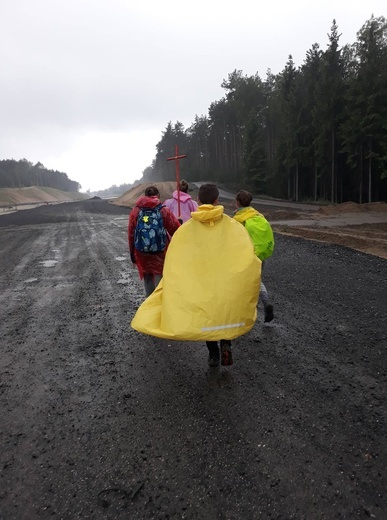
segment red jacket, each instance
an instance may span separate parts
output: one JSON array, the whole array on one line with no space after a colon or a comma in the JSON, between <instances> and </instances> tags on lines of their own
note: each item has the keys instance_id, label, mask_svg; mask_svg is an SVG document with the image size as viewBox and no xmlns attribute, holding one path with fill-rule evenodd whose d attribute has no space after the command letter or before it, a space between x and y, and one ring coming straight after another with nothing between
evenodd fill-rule
<instances>
[{"instance_id":1,"label":"red jacket","mask_svg":"<svg viewBox=\"0 0 387 520\"><path fill-rule=\"evenodd\" d=\"M167 251L168 243L163 252L157 253L144 253L135 249L134 244L134 234L138 215L141 207L146 207L153 208L158 205L160 201L157 196L148 197L146 196L142 196L137 201L135 206L129 215L128 232L129 249L130 249L131 258L135 260L141 280L144 276L144 273L158 274L162 274L166 250ZM165 229L167 230L168 237L169 239L180 226L180 224L176 218L167 207L162 207L161 212Z\"/></svg>"}]
</instances>

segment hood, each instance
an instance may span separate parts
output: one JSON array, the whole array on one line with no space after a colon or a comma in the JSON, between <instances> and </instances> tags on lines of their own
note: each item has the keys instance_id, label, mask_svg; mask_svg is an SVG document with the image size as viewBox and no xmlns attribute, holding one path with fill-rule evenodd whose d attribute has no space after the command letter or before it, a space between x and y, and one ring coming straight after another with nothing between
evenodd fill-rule
<instances>
[{"instance_id":1,"label":"hood","mask_svg":"<svg viewBox=\"0 0 387 520\"><path fill-rule=\"evenodd\" d=\"M263 216L256 209L250 206L248 207L243 207L237 210L233 216L233 218L237 220L238 222L243 223L248 219L257 216Z\"/></svg>"},{"instance_id":2,"label":"hood","mask_svg":"<svg viewBox=\"0 0 387 520\"><path fill-rule=\"evenodd\" d=\"M143 207L152 208L160 204L160 199L156 196L150 196L152 197L145 196L141 196L136 202L136 207Z\"/></svg>"},{"instance_id":3,"label":"hood","mask_svg":"<svg viewBox=\"0 0 387 520\"><path fill-rule=\"evenodd\" d=\"M188 194L184 192L180 191L180 200L181 202L185 202L191 199L192 197ZM177 200L178 200L178 194L177 190L173 192L173 198Z\"/></svg>"},{"instance_id":4,"label":"hood","mask_svg":"<svg viewBox=\"0 0 387 520\"><path fill-rule=\"evenodd\" d=\"M197 211L191 213L191 217L196 221L209 224L213 226L215 222L221 220L224 212L224 207L221 205L214 206L210 204L203 204L198 207Z\"/></svg>"}]
</instances>

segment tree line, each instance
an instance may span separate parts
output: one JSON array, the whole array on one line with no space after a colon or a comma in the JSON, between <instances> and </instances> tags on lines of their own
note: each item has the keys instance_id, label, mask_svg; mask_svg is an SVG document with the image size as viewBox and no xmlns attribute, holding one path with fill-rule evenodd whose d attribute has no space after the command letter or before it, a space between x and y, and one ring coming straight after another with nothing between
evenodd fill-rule
<instances>
[{"instance_id":1,"label":"tree line","mask_svg":"<svg viewBox=\"0 0 387 520\"><path fill-rule=\"evenodd\" d=\"M49 187L58 189L63 191L74 192L78 192L82 186L79 183L68 178L67 174L59 171L46 169L42 163L38 162L34 164L26 159L17 161L12 159L10 160L0 160L0 188L18 188L34 186Z\"/></svg>"},{"instance_id":2,"label":"tree line","mask_svg":"<svg viewBox=\"0 0 387 520\"><path fill-rule=\"evenodd\" d=\"M372 17L358 30L356 43L340 46L340 31L334 19L325 51L316 43L307 51L303 64L297 69L290 54L284 69L275 76L269 69L264 80L257 74L250 76L245 75L239 70L234 70L222 84L225 94L220 100L212 102L206 116L197 116L187 130L178 120L175 124L168 123L156 147L155 160L143 173L143 181L165 181L174 179L174 163L165 159L174 155L175 145L179 145L179 152L188 156L180 162L181 175L188 180L211 180L231 186L245 186L255 193L296 200L325 200L336 203L353 200L361 203L387 199L387 25L385 17Z\"/></svg>"}]
</instances>

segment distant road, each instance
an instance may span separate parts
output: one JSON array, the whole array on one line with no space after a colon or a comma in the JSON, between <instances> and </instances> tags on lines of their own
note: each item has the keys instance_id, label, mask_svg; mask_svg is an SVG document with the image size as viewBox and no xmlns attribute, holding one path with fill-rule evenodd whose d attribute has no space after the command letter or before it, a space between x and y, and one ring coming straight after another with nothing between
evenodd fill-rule
<instances>
[{"instance_id":1,"label":"distant road","mask_svg":"<svg viewBox=\"0 0 387 520\"><path fill-rule=\"evenodd\" d=\"M254 198L252 202L255 204L265 206L285 208L301 209L305 211L317 211L321 207L320 205L310 204L297 203L289 201L268 199L264 199ZM234 200L236 193L232 193L227 191L223 189L219 189L220 198L228 200ZM205 182L195 182L197 181L191 183L199 188Z\"/></svg>"}]
</instances>

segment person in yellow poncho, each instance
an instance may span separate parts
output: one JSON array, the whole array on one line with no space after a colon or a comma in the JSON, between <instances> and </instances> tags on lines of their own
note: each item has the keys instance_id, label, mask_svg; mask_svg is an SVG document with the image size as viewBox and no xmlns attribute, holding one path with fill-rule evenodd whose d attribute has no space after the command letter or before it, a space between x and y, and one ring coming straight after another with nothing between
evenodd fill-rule
<instances>
[{"instance_id":1,"label":"person in yellow poncho","mask_svg":"<svg viewBox=\"0 0 387 520\"><path fill-rule=\"evenodd\" d=\"M251 193L241 189L236 196L236 201L237 209L234 215L234 219L243 224L253 241L255 253L262 262L262 270L264 265L263 262L273 254L274 248L274 235L270 224L263 215L250 205L252 201L253 197ZM264 306L264 322L271 322L274 318L274 313L273 306L270 302L266 287L261 280L260 294L260 298Z\"/></svg>"},{"instance_id":2,"label":"person in yellow poncho","mask_svg":"<svg viewBox=\"0 0 387 520\"><path fill-rule=\"evenodd\" d=\"M169 246L164 263L163 277L156 289L143 303L136 313L131 323L132 328L140 332L161 338L186 341L206 341L209 352L209 366L218 366L220 361L219 341L221 342L222 364L232 365L231 340L248 332L254 325L257 313L256 309L260 286L261 262L255 254L252 242L246 230L235 220L224 214L224 207L218 204L219 191L215 184L208 183L200 186L198 198L200 205L196 211L191 213L191 218L176 231Z\"/></svg>"}]
</instances>

